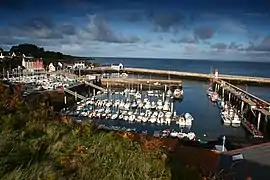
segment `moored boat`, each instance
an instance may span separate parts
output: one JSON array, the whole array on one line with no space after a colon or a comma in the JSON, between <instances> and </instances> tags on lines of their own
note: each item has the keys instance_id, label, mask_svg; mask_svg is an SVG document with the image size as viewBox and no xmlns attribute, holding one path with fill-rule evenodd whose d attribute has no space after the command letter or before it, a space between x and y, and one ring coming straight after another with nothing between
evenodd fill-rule
<instances>
[{"instance_id":1,"label":"moored boat","mask_svg":"<svg viewBox=\"0 0 270 180\"><path fill-rule=\"evenodd\" d=\"M231 124L231 120L229 115L225 113L221 113L221 117L224 124L225 125L230 125Z\"/></svg>"},{"instance_id":2,"label":"moored boat","mask_svg":"<svg viewBox=\"0 0 270 180\"><path fill-rule=\"evenodd\" d=\"M176 88L173 94L173 97L176 99L180 99L183 95L183 90L181 90L177 88L177 90Z\"/></svg>"}]
</instances>

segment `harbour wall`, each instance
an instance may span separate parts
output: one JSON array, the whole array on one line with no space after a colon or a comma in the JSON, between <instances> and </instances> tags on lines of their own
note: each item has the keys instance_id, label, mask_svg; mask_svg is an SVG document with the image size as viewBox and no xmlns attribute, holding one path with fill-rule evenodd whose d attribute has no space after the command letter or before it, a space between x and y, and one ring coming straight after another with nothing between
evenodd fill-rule
<instances>
[{"instance_id":1,"label":"harbour wall","mask_svg":"<svg viewBox=\"0 0 270 180\"><path fill-rule=\"evenodd\" d=\"M122 72L131 75L145 75L149 76L151 75L159 77L164 77L168 78L169 77L172 79L180 79L178 78L185 79L203 81L207 81L214 76L212 75L214 74L205 74L201 73L185 72L176 71L160 70L153 69L137 68L125 68ZM224 80L230 83L237 84L241 84L260 85L264 85L269 86L270 84L270 78L255 77L247 76L241 76L231 75L219 74L219 78ZM116 70L109 67L103 68L105 67L101 68L97 68L77 71L73 72L77 74L84 75L94 73L116 73L120 72Z\"/></svg>"},{"instance_id":2,"label":"harbour wall","mask_svg":"<svg viewBox=\"0 0 270 180\"><path fill-rule=\"evenodd\" d=\"M270 103L267 102L241 89L231 84L220 79L214 79L212 85L213 90L216 91L223 100L229 102L247 121L251 123L255 126L256 130L263 132L266 138L269 138L270 132L270 113L268 107L270 107Z\"/></svg>"}]
</instances>

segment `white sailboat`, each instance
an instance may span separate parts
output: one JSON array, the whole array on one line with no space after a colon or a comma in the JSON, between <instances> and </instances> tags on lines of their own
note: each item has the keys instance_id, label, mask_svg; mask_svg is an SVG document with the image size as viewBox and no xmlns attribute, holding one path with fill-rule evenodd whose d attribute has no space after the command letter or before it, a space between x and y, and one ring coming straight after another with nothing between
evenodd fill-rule
<instances>
[{"instance_id":1,"label":"white sailboat","mask_svg":"<svg viewBox=\"0 0 270 180\"><path fill-rule=\"evenodd\" d=\"M183 90L181 90L178 88L176 89L175 90L173 94L173 95L175 99L180 99L183 95Z\"/></svg>"},{"instance_id":2,"label":"white sailboat","mask_svg":"<svg viewBox=\"0 0 270 180\"><path fill-rule=\"evenodd\" d=\"M221 113L221 117L224 124L225 125L230 125L231 124L231 120L229 115L224 113Z\"/></svg>"},{"instance_id":3,"label":"white sailboat","mask_svg":"<svg viewBox=\"0 0 270 180\"><path fill-rule=\"evenodd\" d=\"M234 114L234 115L231 122L232 124L232 126L236 126L236 127L240 126L241 122L241 120L237 114Z\"/></svg>"}]
</instances>

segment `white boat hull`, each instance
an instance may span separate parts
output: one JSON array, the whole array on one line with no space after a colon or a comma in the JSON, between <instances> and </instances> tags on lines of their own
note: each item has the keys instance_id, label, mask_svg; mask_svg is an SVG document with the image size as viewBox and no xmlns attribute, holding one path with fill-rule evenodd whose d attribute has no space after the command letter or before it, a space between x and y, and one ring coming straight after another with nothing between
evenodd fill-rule
<instances>
[{"instance_id":1,"label":"white boat hull","mask_svg":"<svg viewBox=\"0 0 270 180\"><path fill-rule=\"evenodd\" d=\"M224 124L226 125L230 125L231 123L231 121L226 114L222 114L221 112L221 117Z\"/></svg>"}]
</instances>

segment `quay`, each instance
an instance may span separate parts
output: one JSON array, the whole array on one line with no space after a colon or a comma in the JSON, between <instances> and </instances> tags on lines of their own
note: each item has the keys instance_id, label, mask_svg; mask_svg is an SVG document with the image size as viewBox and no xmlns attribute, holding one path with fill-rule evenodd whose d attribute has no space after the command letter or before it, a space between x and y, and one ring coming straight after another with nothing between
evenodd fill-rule
<instances>
[{"instance_id":1,"label":"quay","mask_svg":"<svg viewBox=\"0 0 270 180\"><path fill-rule=\"evenodd\" d=\"M213 82L212 87L214 91L218 93L222 100L230 103L240 114L243 119L242 124L254 137L258 137L262 136L257 133L262 131L264 135L265 134L269 133L270 129L270 119L269 121L270 113L270 103L265 101L258 97L250 93L249 93L242 89L223 80L222 77L215 77L217 78L213 78Z\"/></svg>"},{"instance_id":2,"label":"quay","mask_svg":"<svg viewBox=\"0 0 270 180\"><path fill-rule=\"evenodd\" d=\"M166 77L170 76L172 78L178 78L196 80L205 81L209 80L212 76L212 74L187 72L174 71L162 70L151 69L141 68L126 68L122 71L128 74L141 75L153 75L157 76ZM231 83L246 84L266 85L270 85L270 78L259 77L243 76L231 75L219 74L219 77L225 81L227 81ZM81 74L100 73L115 73L120 72L115 69L108 67L96 67L98 68L84 70L80 70L80 75ZM78 74L79 72L74 72Z\"/></svg>"}]
</instances>

